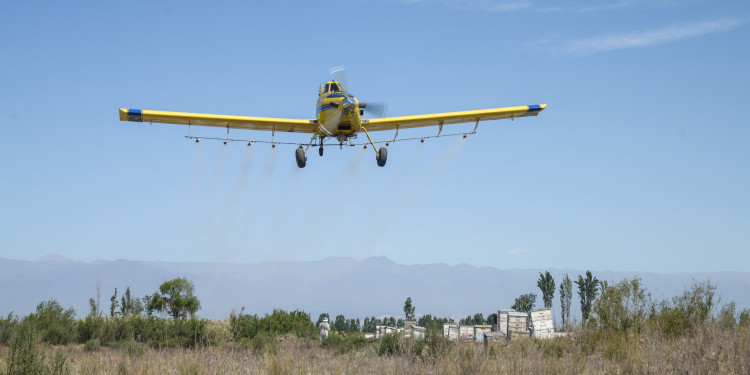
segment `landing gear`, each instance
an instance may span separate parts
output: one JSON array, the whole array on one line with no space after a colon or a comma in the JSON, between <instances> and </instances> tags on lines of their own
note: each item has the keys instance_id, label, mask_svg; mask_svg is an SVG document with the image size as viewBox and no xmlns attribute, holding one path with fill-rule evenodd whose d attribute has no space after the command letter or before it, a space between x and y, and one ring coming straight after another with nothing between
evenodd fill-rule
<instances>
[{"instance_id":1,"label":"landing gear","mask_svg":"<svg viewBox=\"0 0 750 375\"><path fill-rule=\"evenodd\" d=\"M304 168L306 165L306 160L305 151L301 145L295 152L296 162L299 168Z\"/></svg>"},{"instance_id":2,"label":"landing gear","mask_svg":"<svg viewBox=\"0 0 750 375\"><path fill-rule=\"evenodd\" d=\"M319 149L319 155L322 156L323 156L323 151L324 153L323 149L324 151L322 144L321 145Z\"/></svg>"},{"instance_id":3,"label":"landing gear","mask_svg":"<svg viewBox=\"0 0 750 375\"><path fill-rule=\"evenodd\" d=\"M381 167L385 166L387 159L387 148L385 147L381 147L378 152L377 155L377 164L380 168Z\"/></svg>"}]
</instances>

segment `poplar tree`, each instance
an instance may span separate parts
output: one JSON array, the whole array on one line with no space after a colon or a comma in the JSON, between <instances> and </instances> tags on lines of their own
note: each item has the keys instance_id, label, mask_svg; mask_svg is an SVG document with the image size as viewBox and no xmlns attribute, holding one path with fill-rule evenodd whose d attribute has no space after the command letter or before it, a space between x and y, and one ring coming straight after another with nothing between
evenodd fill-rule
<instances>
[{"instance_id":1,"label":"poplar tree","mask_svg":"<svg viewBox=\"0 0 750 375\"><path fill-rule=\"evenodd\" d=\"M559 294L560 292L561 312L563 328L567 328L571 324L570 319L570 309L573 292L572 291L572 281L567 273L566 273L560 285Z\"/></svg>"},{"instance_id":2,"label":"poplar tree","mask_svg":"<svg viewBox=\"0 0 750 375\"><path fill-rule=\"evenodd\" d=\"M545 274L539 273L540 277L537 283L538 286L542 292L543 300L545 308L552 308L552 301L554 297L555 287L555 282L552 276L548 270Z\"/></svg>"},{"instance_id":3,"label":"poplar tree","mask_svg":"<svg viewBox=\"0 0 750 375\"><path fill-rule=\"evenodd\" d=\"M412 305L412 301L410 297L408 297L405 302L404 306L405 318L406 321L413 321L415 317L414 313L415 309L416 308Z\"/></svg>"},{"instance_id":4,"label":"poplar tree","mask_svg":"<svg viewBox=\"0 0 750 375\"><path fill-rule=\"evenodd\" d=\"M600 281L592 275L591 271L586 271L586 278L582 278L581 274L575 282L578 286L578 294L580 298L583 326L585 327L591 311L592 302L596 297L598 293L598 288L600 285Z\"/></svg>"}]
</instances>

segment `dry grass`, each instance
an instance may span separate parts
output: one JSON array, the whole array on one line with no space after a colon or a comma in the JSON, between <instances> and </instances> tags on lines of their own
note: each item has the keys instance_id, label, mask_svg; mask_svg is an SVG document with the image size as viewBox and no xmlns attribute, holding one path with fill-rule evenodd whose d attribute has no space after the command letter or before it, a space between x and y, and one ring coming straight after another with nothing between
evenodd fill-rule
<instances>
[{"instance_id":1,"label":"dry grass","mask_svg":"<svg viewBox=\"0 0 750 375\"><path fill-rule=\"evenodd\" d=\"M637 373L652 374L675 373L750 374L750 329L730 330L711 326L691 336L669 338L656 333L650 333L627 339L620 336L598 342L594 345L580 333L577 337L535 341L530 339L493 344L486 351L481 344L469 343L454 345L442 356L430 356L425 349L422 355L379 356L373 344L344 354L337 354L335 349L322 347L315 341L283 339L268 350L258 353L248 348L221 347L190 349L103 348L95 352L86 352L81 345L64 347L67 351L72 374L349 374L356 373L379 374L526 374L559 373L590 374L622 374ZM0 349L0 369L4 369L8 348L4 347Z\"/></svg>"}]
</instances>

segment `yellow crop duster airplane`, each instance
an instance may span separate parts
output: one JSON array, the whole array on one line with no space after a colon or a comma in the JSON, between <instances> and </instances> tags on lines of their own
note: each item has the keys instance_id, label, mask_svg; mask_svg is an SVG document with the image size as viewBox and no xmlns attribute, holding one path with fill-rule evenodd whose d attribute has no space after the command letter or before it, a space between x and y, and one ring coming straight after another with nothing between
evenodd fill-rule
<instances>
[{"instance_id":1,"label":"yellow crop duster airplane","mask_svg":"<svg viewBox=\"0 0 750 375\"><path fill-rule=\"evenodd\" d=\"M532 116L536 116L547 106L545 104L453 112L398 117L362 118L365 109L379 111L384 115L384 107L373 103L369 106L347 92L342 67L331 69L334 79L320 86L315 119L295 119L237 116L131 109L119 108L120 121L179 124L220 127L230 129L245 129L281 132L307 133L313 135L305 148L301 144L295 153L298 168L304 168L307 160L306 153L318 138L319 154L323 156L323 143L326 138L335 138L340 146L356 138L359 132L363 131L376 152L377 165L381 167L387 163L387 147L376 148L368 132L391 130L396 130L395 142L399 129L432 126L438 126L440 135L443 125L474 122L476 124L471 134L475 133L479 121L483 121Z\"/></svg>"}]
</instances>

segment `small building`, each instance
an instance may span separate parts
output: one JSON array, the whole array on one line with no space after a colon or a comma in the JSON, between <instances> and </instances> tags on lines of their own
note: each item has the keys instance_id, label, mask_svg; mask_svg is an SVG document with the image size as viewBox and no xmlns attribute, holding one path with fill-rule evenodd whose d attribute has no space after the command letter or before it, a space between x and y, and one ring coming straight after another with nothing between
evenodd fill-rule
<instances>
[{"instance_id":1,"label":"small building","mask_svg":"<svg viewBox=\"0 0 750 375\"><path fill-rule=\"evenodd\" d=\"M527 319L528 321L528 314L523 312L513 311L509 311L507 314L507 332L506 336L510 337L511 332L517 333L528 334Z\"/></svg>"},{"instance_id":2,"label":"small building","mask_svg":"<svg viewBox=\"0 0 750 375\"><path fill-rule=\"evenodd\" d=\"M457 340L459 336L459 329L457 324L453 323L447 323L443 324L443 336L447 337L451 340Z\"/></svg>"},{"instance_id":3,"label":"small building","mask_svg":"<svg viewBox=\"0 0 750 375\"><path fill-rule=\"evenodd\" d=\"M490 325L474 325L474 329L475 341L480 342L482 342L486 333L490 333L492 330L491 331L492 326Z\"/></svg>"},{"instance_id":4,"label":"small building","mask_svg":"<svg viewBox=\"0 0 750 375\"><path fill-rule=\"evenodd\" d=\"M474 326L472 325L460 325L459 328L459 339L473 340L475 339Z\"/></svg>"},{"instance_id":5,"label":"small building","mask_svg":"<svg viewBox=\"0 0 750 375\"><path fill-rule=\"evenodd\" d=\"M414 339L423 338L424 338L426 333L426 329L427 328L414 325L410 325L410 336L408 336Z\"/></svg>"},{"instance_id":6,"label":"small building","mask_svg":"<svg viewBox=\"0 0 750 375\"><path fill-rule=\"evenodd\" d=\"M404 321L404 333L405 337L409 337L411 334L411 326L415 326L417 322L413 321Z\"/></svg>"},{"instance_id":7,"label":"small building","mask_svg":"<svg viewBox=\"0 0 750 375\"><path fill-rule=\"evenodd\" d=\"M385 335L399 331L397 327L384 326L378 325L377 327L376 325L375 339L379 339L383 337Z\"/></svg>"},{"instance_id":8,"label":"small building","mask_svg":"<svg viewBox=\"0 0 750 375\"><path fill-rule=\"evenodd\" d=\"M540 309L531 311L531 317L533 329L533 338L547 338L554 337L556 334L554 328L554 324L552 312L551 308Z\"/></svg>"}]
</instances>

